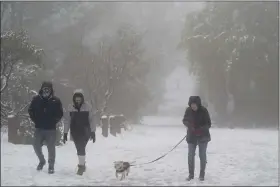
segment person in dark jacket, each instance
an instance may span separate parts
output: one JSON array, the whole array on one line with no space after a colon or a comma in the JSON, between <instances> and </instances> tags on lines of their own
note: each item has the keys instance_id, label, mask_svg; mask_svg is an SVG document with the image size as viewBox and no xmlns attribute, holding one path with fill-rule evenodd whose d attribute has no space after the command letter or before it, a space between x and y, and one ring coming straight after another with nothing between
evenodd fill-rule
<instances>
[{"instance_id":1,"label":"person in dark jacket","mask_svg":"<svg viewBox=\"0 0 280 187\"><path fill-rule=\"evenodd\" d=\"M86 150L86 146L90 138L95 144L95 136L96 124L94 123L92 107L89 103L84 101L84 98L83 91L80 89L74 91L73 100L73 104L71 104L68 108L70 115L70 123L65 123L64 126L64 135L63 142L66 143L69 129L70 127L70 133L73 139L77 152L79 162L77 174L82 176L86 169L85 162Z\"/></svg>"},{"instance_id":2,"label":"person in dark jacket","mask_svg":"<svg viewBox=\"0 0 280 187\"><path fill-rule=\"evenodd\" d=\"M187 128L187 138L186 138L188 145L188 159L189 175L187 179L188 180L190 180L194 178L195 159L195 154L196 148L198 145L199 150L200 164L200 173L199 178L201 181L204 180L205 174L205 170L207 161L206 152L208 143L211 139L209 129L211 126L211 120L208 111L205 107L201 105L201 100L199 96L191 96L188 103L189 107L186 109L185 114L183 119L183 123Z\"/></svg>"},{"instance_id":3,"label":"person in dark jacket","mask_svg":"<svg viewBox=\"0 0 280 187\"><path fill-rule=\"evenodd\" d=\"M48 171L50 174L54 173L55 156L56 156L55 152L56 134L56 126L63 116L63 111L62 104L59 98L55 97L54 94L53 86L51 82L43 82L40 90L38 94L32 100L28 110L30 118L34 122L35 126L34 138L34 142L33 146L36 154L39 160L39 163L37 167L37 171L42 170L46 162L42 150L43 142L45 141L47 145L48 151L48 160L49 166Z\"/></svg>"}]
</instances>

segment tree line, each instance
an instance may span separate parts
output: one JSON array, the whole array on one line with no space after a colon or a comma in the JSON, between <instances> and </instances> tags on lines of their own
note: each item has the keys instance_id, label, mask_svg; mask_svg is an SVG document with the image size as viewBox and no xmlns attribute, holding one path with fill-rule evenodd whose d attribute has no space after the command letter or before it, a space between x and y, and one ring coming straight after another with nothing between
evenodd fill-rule
<instances>
[{"instance_id":1,"label":"tree line","mask_svg":"<svg viewBox=\"0 0 280 187\"><path fill-rule=\"evenodd\" d=\"M216 119L225 126L227 122L243 126L272 127L276 127L278 123L279 109L278 111L279 99L279 7L279 2L207 2L202 11L197 12L187 15L184 29L182 35L181 47L186 51L187 60L189 69L192 74L196 75L198 83L198 93L209 101L213 108L217 113Z\"/></svg>"},{"instance_id":2,"label":"tree line","mask_svg":"<svg viewBox=\"0 0 280 187\"><path fill-rule=\"evenodd\" d=\"M37 91L42 80L47 79L54 81L57 95L61 97L66 109L72 98L72 91L76 88L83 88L89 101L95 104L97 109L95 112L100 116L104 114L124 114L128 120L137 121L141 118L141 110L151 99L161 97L151 92L151 87L148 83L152 78L148 79L146 75L155 69L155 57L147 53L142 41L146 30L140 30L131 23L117 24L110 34L101 34L97 37L91 36L91 32L100 30L98 26L105 20L112 18L119 4L83 2L83 3L71 2L1 2L1 121L6 124L8 114L16 114L20 111L26 113L26 106L34 94L33 89Z\"/></svg>"}]
</instances>

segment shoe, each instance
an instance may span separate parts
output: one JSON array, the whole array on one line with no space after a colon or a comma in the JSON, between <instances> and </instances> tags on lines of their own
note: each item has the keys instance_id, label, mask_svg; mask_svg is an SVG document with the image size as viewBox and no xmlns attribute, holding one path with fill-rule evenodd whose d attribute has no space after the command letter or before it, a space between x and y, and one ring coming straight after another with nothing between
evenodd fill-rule
<instances>
[{"instance_id":1,"label":"shoe","mask_svg":"<svg viewBox=\"0 0 280 187\"><path fill-rule=\"evenodd\" d=\"M200 171L199 179L200 181L204 181L205 173L204 171Z\"/></svg>"},{"instance_id":2,"label":"shoe","mask_svg":"<svg viewBox=\"0 0 280 187\"><path fill-rule=\"evenodd\" d=\"M78 168L77 175L83 175L84 171L85 173L86 167L85 165L84 165L78 165Z\"/></svg>"},{"instance_id":3,"label":"shoe","mask_svg":"<svg viewBox=\"0 0 280 187\"><path fill-rule=\"evenodd\" d=\"M49 174L54 174L54 167L53 166L49 166L48 171Z\"/></svg>"},{"instance_id":4,"label":"shoe","mask_svg":"<svg viewBox=\"0 0 280 187\"><path fill-rule=\"evenodd\" d=\"M199 179L200 181L204 181L204 177L202 176L200 176Z\"/></svg>"},{"instance_id":5,"label":"shoe","mask_svg":"<svg viewBox=\"0 0 280 187\"><path fill-rule=\"evenodd\" d=\"M195 178L194 177L193 175L189 175L186 180L189 181Z\"/></svg>"},{"instance_id":6,"label":"shoe","mask_svg":"<svg viewBox=\"0 0 280 187\"><path fill-rule=\"evenodd\" d=\"M39 163L37 167L37 170L40 171L41 171L46 163L47 162L43 161Z\"/></svg>"}]
</instances>

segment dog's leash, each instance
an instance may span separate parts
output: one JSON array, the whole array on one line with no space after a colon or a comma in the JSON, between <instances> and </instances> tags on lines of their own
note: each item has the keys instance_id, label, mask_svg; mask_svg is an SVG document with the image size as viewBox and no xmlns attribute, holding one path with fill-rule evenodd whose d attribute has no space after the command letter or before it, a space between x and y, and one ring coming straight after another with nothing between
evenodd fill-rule
<instances>
[{"instance_id":1,"label":"dog's leash","mask_svg":"<svg viewBox=\"0 0 280 187\"><path fill-rule=\"evenodd\" d=\"M181 144L185 139L187 135L185 135L183 139L178 142L172 149L163 155L149 162L138 164L132 164L129 166L140 166L145 165L156 162L157 161L163 158L171 152ZM133 163L135 163L134 161Z\"/></svg>"}]
</instances>

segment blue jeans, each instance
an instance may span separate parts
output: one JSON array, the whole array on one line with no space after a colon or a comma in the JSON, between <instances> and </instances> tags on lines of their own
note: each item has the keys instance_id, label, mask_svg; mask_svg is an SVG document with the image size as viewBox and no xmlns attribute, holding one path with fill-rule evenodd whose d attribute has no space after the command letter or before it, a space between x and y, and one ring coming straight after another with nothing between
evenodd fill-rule
<instances>
[{"instance_id":1,"label":"blue jeans","mask_svg":"<svg viewBox=\"0 0 280 187\"><path fill-rule=\"evenodd\" d=\"M200 176L203 177L204 177L205 173L205 171L207 160L207 156L206 154L208 142L198 142L194 144L188 144L188 160L189 174L190 176L194 176L195 164L195 156L196 148L198 145L199 149L200 167Z\"/></svg>"}]
</instances>

